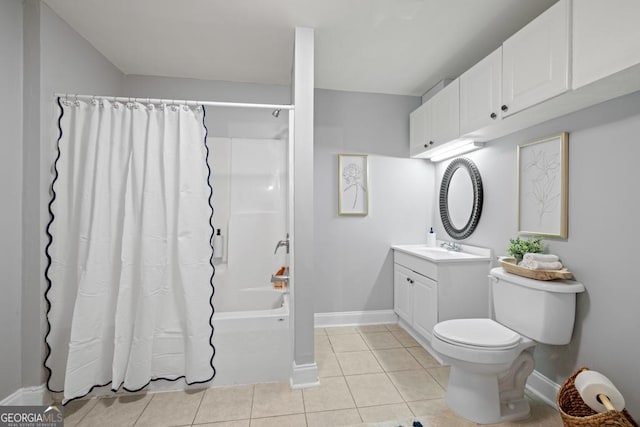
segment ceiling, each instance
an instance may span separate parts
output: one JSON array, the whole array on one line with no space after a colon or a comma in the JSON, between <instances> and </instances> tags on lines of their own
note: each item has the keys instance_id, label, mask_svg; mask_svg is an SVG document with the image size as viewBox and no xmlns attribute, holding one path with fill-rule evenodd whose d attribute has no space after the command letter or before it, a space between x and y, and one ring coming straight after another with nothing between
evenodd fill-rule
<instances>
[{"instance_id":1,"label":"ceiling","mask_svg":"<svg viewBox=\"0 0 640 427\"><path fill-rule=\"evenodd\" d=\"M555 0L248 0L43 0L52 9L125 74L146 75L289 85L291 77L294 27L298 26L315 27L315 84L316 88L419 96L444 78L456 77L496 48L507 38L553 4Z\"/></svg>"}]
</instances>

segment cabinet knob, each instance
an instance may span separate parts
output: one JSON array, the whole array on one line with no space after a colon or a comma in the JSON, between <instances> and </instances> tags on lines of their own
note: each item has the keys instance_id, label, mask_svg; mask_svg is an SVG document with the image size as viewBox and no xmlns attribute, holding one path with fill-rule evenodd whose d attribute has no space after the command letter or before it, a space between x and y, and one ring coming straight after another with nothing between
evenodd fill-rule
<instances>
[{"instance_id":1,"label":"cabinet knob","mask_svg":"<svg viewBox=\"0 0 640 427\"><path fill-rule=\"evenodd\" d=\"M409 281L412 285L414 282L414 280L410 279Z\"/></svg>"},{"instance_id":2,"label":"cabinet knob","mask_svg":"<svg viewBox=\"0 0 640 427\"><path fill-rule=\"evenodd\" d=\"M411 280L408 276L406 279L407 282L410 282Z\"/></svg>"},{"instance_id":3,"label":"cabinet knob","mask_svg":"<svg viewBox=\"0 0 640 427\"><path fill-rule=\"evenodd\" d=\"M490 118L495 120L497 118L497 114L495 113L491 113L490 116Z\"/></svg>"},{"instance_id":4,"label":"cabinet knob","mask_svg":"<svg viewBox=\"0 0 640 427\"><path fill-rule=\"evenodd\" d=\"M424 146L424 148L428 148L428 144L425 143Z\"/></svg>"},{"instance_id":5,"label":"cabinet knob","mask_svg":"<svg viewBox=\"0 0 640 427\"><path fill-rule=\"evenodd\" d=\"M502 111L505 112L508 110L508 106L506 105L502 105L501 108Z\"/></svg>"}]
</instances>

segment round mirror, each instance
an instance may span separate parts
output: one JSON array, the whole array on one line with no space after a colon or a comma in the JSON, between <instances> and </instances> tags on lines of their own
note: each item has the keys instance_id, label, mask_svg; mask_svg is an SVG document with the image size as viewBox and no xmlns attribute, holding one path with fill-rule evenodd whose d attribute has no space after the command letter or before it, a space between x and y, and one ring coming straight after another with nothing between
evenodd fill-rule
<instances>
[{"instance_id":1,"label":"round mirror","mask_svg":"<svg viewBox=\"0 0 640 427\"><path fill-rule=\"evenodd\" d=\"M450 163L443 176L440 190L439 201L440 215L444 228L448 235L455 239L463 239L471 235L476 227L481 215L483 198L483 189L480 174L475 164L467 158L457 158Z\"/></svg>"}]
</instances>

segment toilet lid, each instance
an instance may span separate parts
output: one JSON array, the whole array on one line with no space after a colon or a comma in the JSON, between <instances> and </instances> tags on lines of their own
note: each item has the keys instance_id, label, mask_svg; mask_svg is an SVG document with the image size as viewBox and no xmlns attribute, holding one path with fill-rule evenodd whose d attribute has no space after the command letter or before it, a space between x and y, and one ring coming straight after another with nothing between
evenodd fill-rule
<instances>
[{"instance_id":1,"label":"toilet lid","mask_svg":"<svg viewBox=\"0 0 640 427\"><path fill-rule=\"evenodd\" d=\"M444 341L459 345L497 349L508 349L517 346L520 339L521 338L519 334L490 319L455 319L442 322L435 325L433 331L436 336Z\"/></svg>"}]
</instances>

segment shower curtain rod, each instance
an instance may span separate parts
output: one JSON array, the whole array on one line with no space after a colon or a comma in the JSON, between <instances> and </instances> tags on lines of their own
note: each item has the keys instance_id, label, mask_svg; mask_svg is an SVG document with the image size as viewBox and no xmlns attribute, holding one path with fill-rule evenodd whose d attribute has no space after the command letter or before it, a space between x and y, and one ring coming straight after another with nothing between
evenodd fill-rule
<instances>
[{"instance_id":1,"label":"shower curtain rod","mask_svg":"<svg viewBox=\"0 0 640 427\"><path fill-rule=\"evenodd\" d=\"M224 102L206 101L181 100L148 98L128 97L102 96L96 95L85 95L73 94L55 93L54 96L74 100L106 99L111 101L124 102L134 102L158 104L189 105L200 105L218 107L247 108L259 108L277 110L294 110L296 106L289 104L270 104L248 103Z\"/></svg>"}]
</instances>

